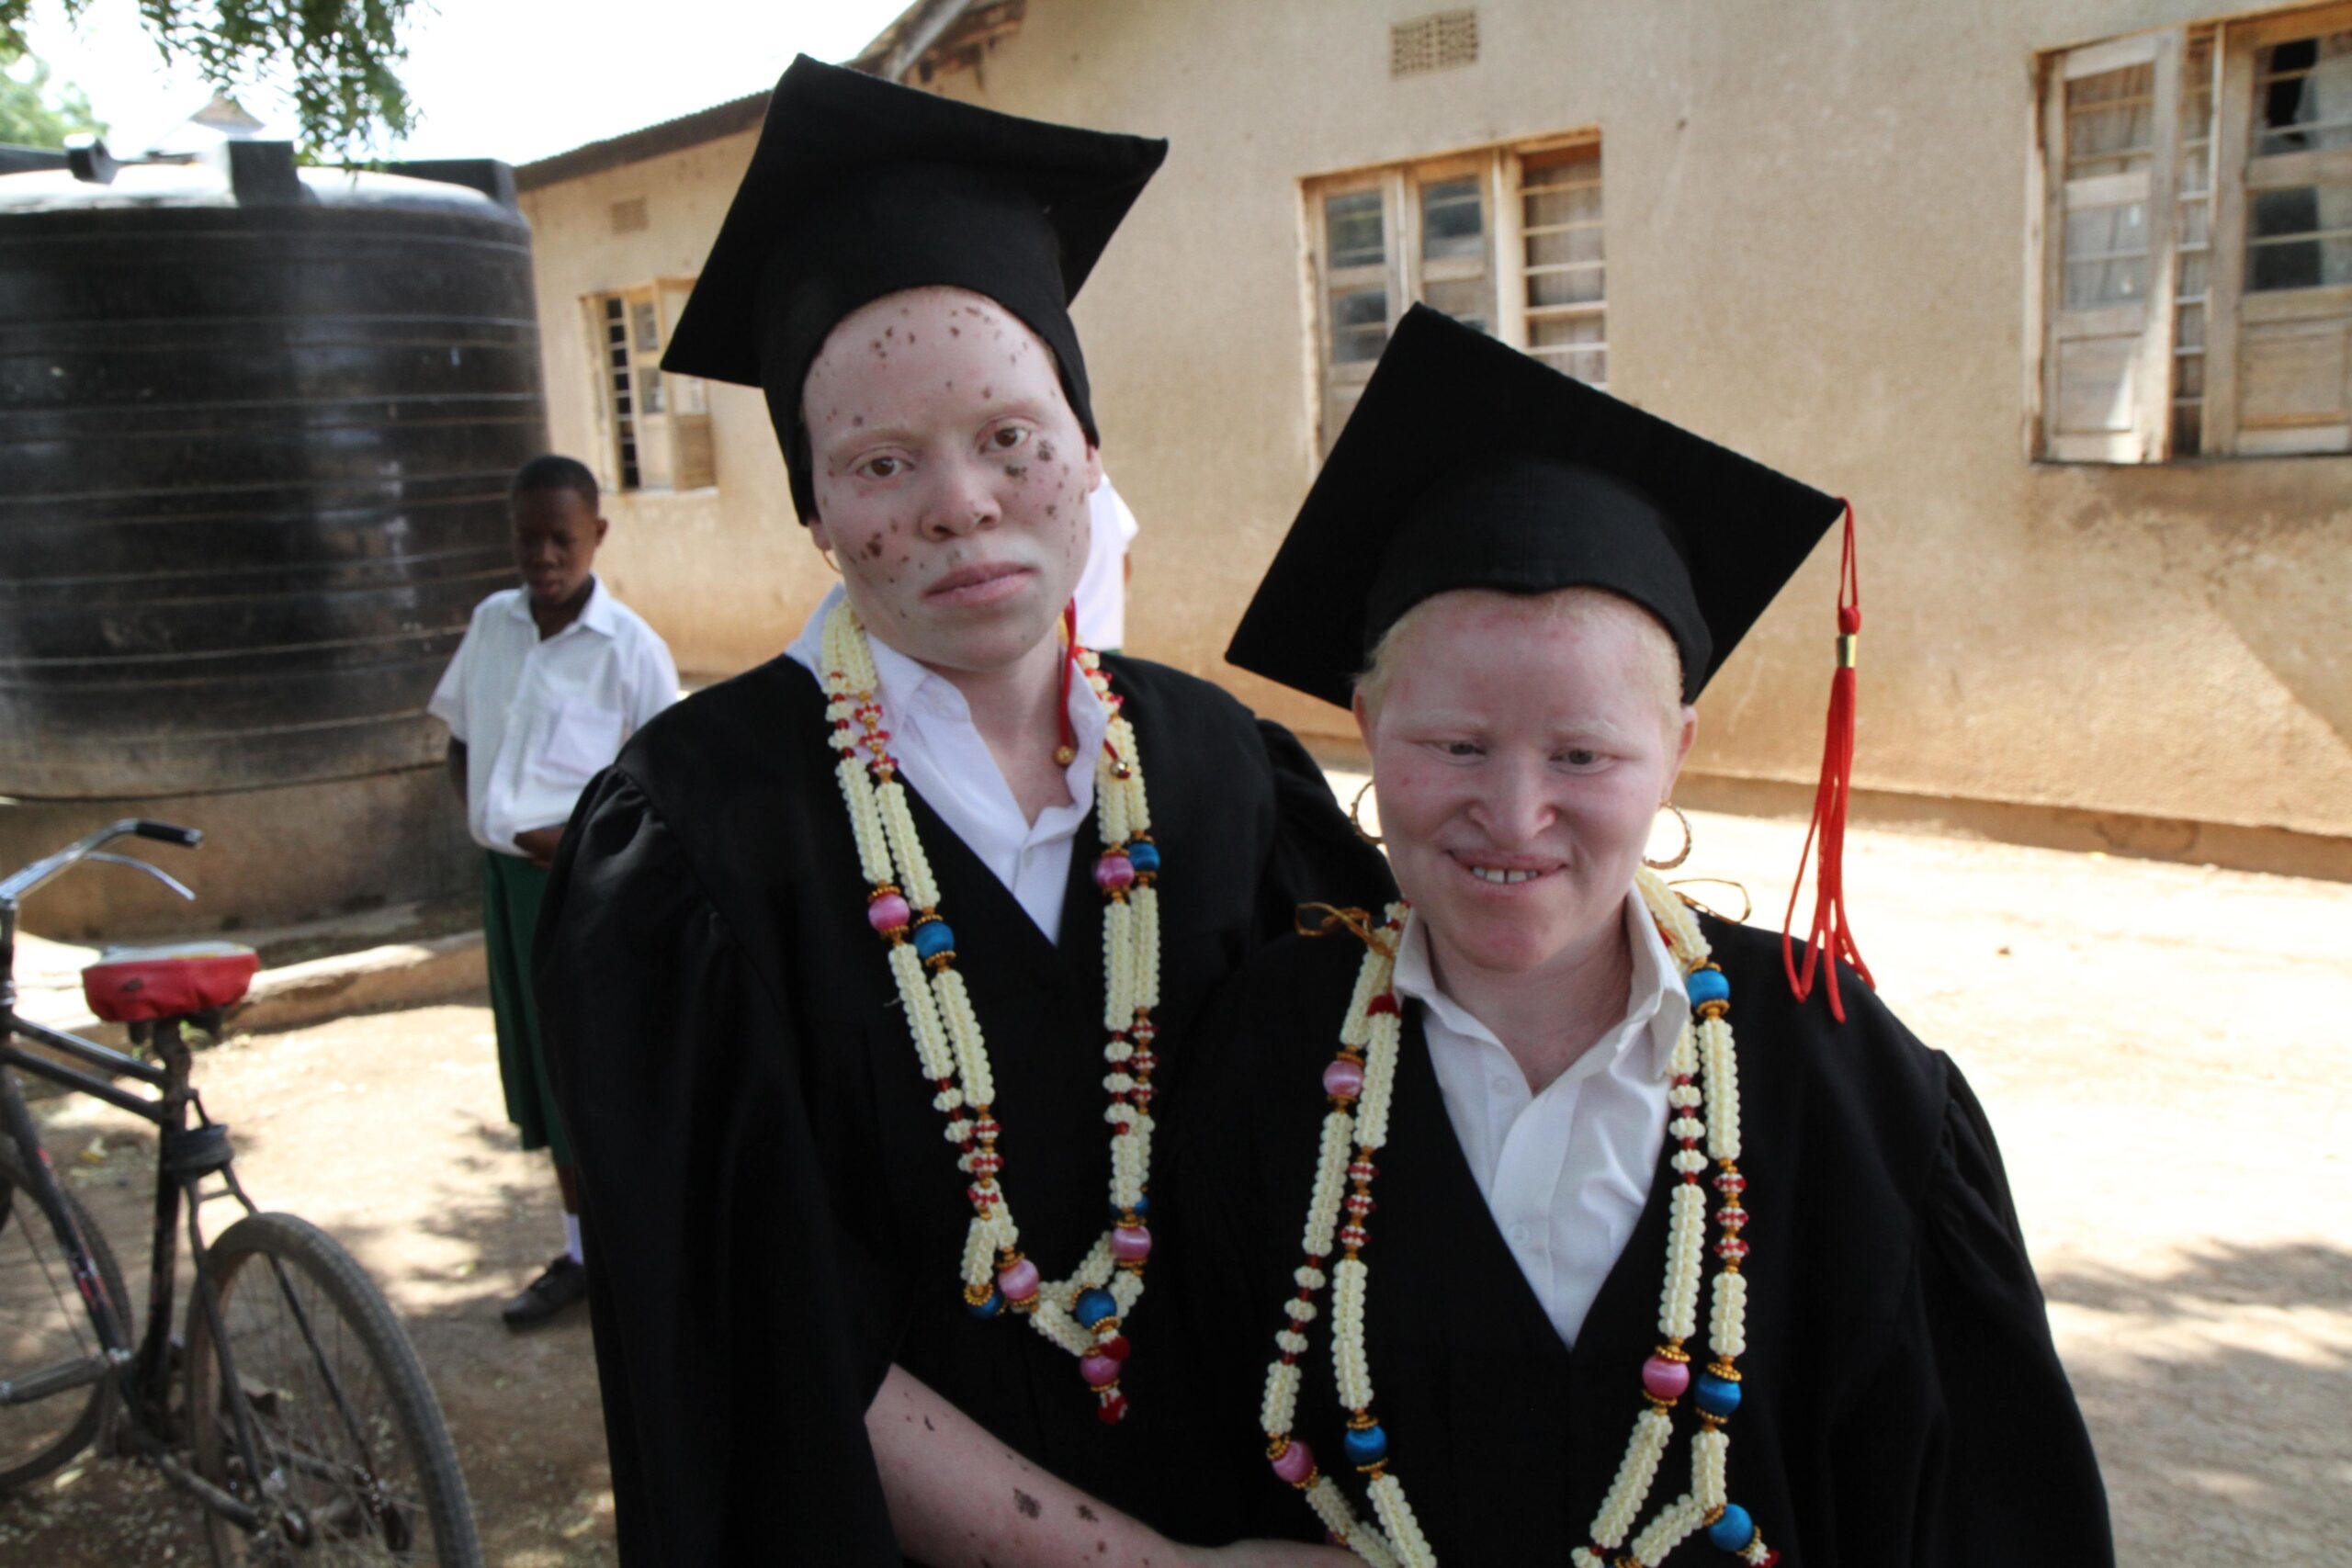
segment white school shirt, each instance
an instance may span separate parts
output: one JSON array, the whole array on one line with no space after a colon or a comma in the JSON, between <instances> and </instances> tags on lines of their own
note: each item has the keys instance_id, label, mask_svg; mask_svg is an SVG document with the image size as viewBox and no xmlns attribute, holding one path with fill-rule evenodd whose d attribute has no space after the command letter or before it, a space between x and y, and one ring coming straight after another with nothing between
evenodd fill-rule
<instances>
[{"instance_id":1,"label":"white school shirt","mask_svg":"<svg viewBox=\"0 0 2352 1568\"><path fill-rule=\"evenodd\" d=\"M1437 987L1420 915L1408 913L1394 973L1394 990L1421 1003L1423 1027L1449 1118L1494 1222L1564 1344L1572 1347L1588 1312L1643 1212L1664 1144L1673 1046L1689 1010L1685 981L1638 898L1628 897L1624 913L1633 968L1625 1013L1617 1024L1540 1093L1532 1093L1517 1062L1489 1029Z\"/></svg>"},{"instance_id":2,"label":"white school shirt","mask_svg":"<svg viewBox=\"0 0 2352 1568\"><path fill-rule=\"evenodd\" d=\"M1134 514L1105 476L1089 495L1091 553L1074 592L1079 642L1090 649L1114 649L1124 648L1126 588L1125 565L1129 546L1140 530Z\"/></svg>"},{"instance_id":3,"label":"white school shirt","mask_svg":"<svg viewBox=\"0 0 2352 1568\"><path fill-rule=\"evenodd\" d=\"M492 851L517 855L516 833L565 823L589 778L614 761L627 739L678 697L678 679L666 644L647 624L593 579L590 595L575 621L553 637L542 639L522 587L494 592L477 606L464 638L427 706L467 748L469 829L476 841Z\"/></svg>"},{"instance_id":4,"label":"white school shirt","mask_svg":"<svg viewBox=\"0 0 2352 1568\"><path fill-rule=\"evenodd\" d=\"M1064 773L1070 803L1046 807L1030 823L971 718L967 703L955 683L868 634L885 727L890 731L889 750L908 783L1006 887L1048 941L1057 942L1074 840L1093 805L1094 762L1107 733L1109 716L1083 680L1072 679L1068 710L1077 754ZM845 595L837 583L786 653L822 681L822 627L826 618ZM957 916L950 909L941 911L952 926Z\"/></svg>"}]
</instances>

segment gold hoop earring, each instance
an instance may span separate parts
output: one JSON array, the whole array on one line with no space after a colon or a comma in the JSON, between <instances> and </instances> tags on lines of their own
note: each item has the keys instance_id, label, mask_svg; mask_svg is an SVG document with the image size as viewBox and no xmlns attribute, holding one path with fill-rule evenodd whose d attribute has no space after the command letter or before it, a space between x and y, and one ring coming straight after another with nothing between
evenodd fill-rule
<instances>
[{"instance_id":1,"label":"gold hoop earring","mask_svg":"<svg viewBox=\"0 0 2352 1568\"><path fill-rule=\"evenodd\" d=\"M1351 800L1347 813L1351 828L1358 838L1367 844L1376 847L1385 844L1385 836L1367 831L1360 822L1359 810L1364 797L1374 787L1373 781L1367 780Z\"/></svg>"},{"instance_id":2,"label":"gold hoop earring","mask_svg":"<svg viewBox=\"0 0 2352 1568\"><path fill-rule=\"evenodd\" d=\"M1669 860L1655 860L1645 856L1642 863L1647 868L1660 872L1677 868L1687 861L1692 850L1692 834L1690 823L1683 812L1670 801L1663 804L1660 809L1672 814L1681 828L1683 840L1679 851Z\"/></svg>"}]
</instances>

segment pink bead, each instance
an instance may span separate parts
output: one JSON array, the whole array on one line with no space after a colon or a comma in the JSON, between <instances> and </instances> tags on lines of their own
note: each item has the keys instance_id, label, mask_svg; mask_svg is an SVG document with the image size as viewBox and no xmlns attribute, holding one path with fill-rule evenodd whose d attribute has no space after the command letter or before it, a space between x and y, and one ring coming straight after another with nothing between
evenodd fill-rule
<instances>
[{"instance_id":1,"label":"pink bead","mask_svg":"<svg viewBox=\"0 0 2352 1568\"><path fill-rule=\"evenodd\" d=\"M1106 1355L1091 1354L1081 1359L1080 1364L1080 1375L1090 1387L1099 1389L1106 1387L1118 1380L1121 1365L1119 1361Z\"/></svg>"},{"instance_id":2,"label":"pink bead","mask_svg":"<svg viewBox=\"0 0 2352 1568\"><path fill-rule=\"evenodd\" d=\"M1314 1469L1314 1458L1311 1450L1306 1443L1292 1438L1279 1456L1272 1460L1272 1467L1279 1479L1295 1486L1304 1483Z\"/></svg>"},{"instance_id":3,"label":"pink bead","mask_svg":"<svg viewBox=\"0 0 2352 1568\"><path fill-rule=\"evenodd\" d=\"M906 927L911 919L911 910L907 901L898 894L888 894L871 900L868 907L868 921L876 931L885 934Z\"/></svg>"},{"instance_id":4,"label":"pink bead","mask_svg":"<svg viewBox=\"0 0 2352 1568\"><path fill-rule=\"evenodd\" d=\"M1152 1237L1148 1226L1115 1226L1111 1233L1110 1245L1114 1260L1123 1263L1140 1263L1148 1258L1152 1247Z\"/></svg>"},{"instance_id":5,"label":"pink bead","mask_svg":"<svg viewBox=\"0 0 2352 1568\"><path fill-rule=\"evenodd\" d=\"M1111 853L1100 857L1093 867L1093 878L1099 889L1106 891L1127 888L1135 882L1135 873L1132 863L1125 854Z\"/></svg>"},{"instance_id":6,"label":"pink bead","mask_svg":"<svg viewBox=\"0 0 2352 1568\"><path fill-rule=\"evenodd\" d=\"M1010 1267L1001 1269L997 1277L999 1289L1009 1302L1026 1302L1035 1297L1040 1286L1039 1272L1035 1263L1024 1258Z\"/></svg>"},{"instance_id":7,"label":"pink bead","mask_svg":"<svg viewBox=\"0 0 2352 1568\"><path fill-rule=\"evenodd\" d=\"M1340 1058L1332 1062L1324 1071L1322 1083L1328 1096L1351 1100L1360 1094L1364 1081L1364 1071L1362 1064Z\"/></svg>"},{"instance_id":8,"label":"pink bead","mask_svg":"<svg viewBox=\"0 0 2352 1568\"><path fill-rule=\"evenodd\" d=\"M1645 1392L1654 1398L1664 1401L1678 1399L1687 1391L1690 1378L1689 1364L1654 1354L1643 1364L1642 1380Z\"/></svg>"}]
</instances>

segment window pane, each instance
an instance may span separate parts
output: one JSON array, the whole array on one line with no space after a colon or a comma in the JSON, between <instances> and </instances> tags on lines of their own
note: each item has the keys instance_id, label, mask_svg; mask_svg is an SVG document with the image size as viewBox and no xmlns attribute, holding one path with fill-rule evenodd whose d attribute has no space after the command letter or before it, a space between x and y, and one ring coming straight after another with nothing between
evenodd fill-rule
<instances>
[{"instance_id":1,"label":"window pane","mask_svg":"<svg viewBox=\"0 0 2352 1568\"><path fill-rule=\"evenodd\" d=\"M650 414L658 414L666 412L662 375L657 367L648 367L640 372L641 395L644 402L644 412Z\"/></svg>"},{"instance_id":2,"label":"window pane","mask_svg":"<svg viewBox=\"0 0 2352 1568\"><path fill-rule=\"evenodd\" d=\"M1537 350L1575 345L1599 345L1604 342L1605 323L1599 314L1566 317L1537 318L1529 321L1530 347Z\"/></svg>"},{"instance_id":3,"label":"window pane","mask_svg":"<svg viewBox=\"0 0 2352 1568\"><path fill-rule=\"evenodd\" d=\"M604 302L604 314L608 321L620 321L624 310L623 301L616 298L607 298Z\"/></svg>"},{"instance_id":4,"label":"window pane","mask_svg":"<svg viewBox=\"0 0 2352 1568\"><path fill-rule=\"evenodd\" d=\"M658 317L655 306L651 301L637 301L631 307L636 348L641 352L655 352L660 348Z\"/></svg>"},{"instance_id":5,"label":"window pane","mask_svg":"<svg viewBox=\"0 0 2352 1568\"><path fill-rule=\"evenodd\" d=\"M2067 84L2067 175L2069 179L2146 168L2153 143L2154 64L2142 64L2075 80Z\"/></svg>"},{"instance_id":6,"label":"window pane","mask_svg":"<svg viewBox=\"0 0 2352 1568\"><path fill-rule=\"evenodd\" d=\"M1329 265L1334 269L1383 264L1385 254L1382 193L1376 189L1334 196L1325 199Z\"/></svg>"},{"instance_id":7,"label":"window pane","mask_svg":"<svg viewBox=\"0 0 2352 1568\"><path fill-rule=\"evenodd\" d=\"M2263 291L2326 286L2352 282L2352 180L2249 192L2247 275L2249 290Z\"/></svg>"},{"instance_id":8,"label":"window pane","mask_svg":"<svg viewBox=\"0 0 2352 1568\"><path fill-rule=\"evenodd\" d=\"M1473 176L1421 186L1422 253L1425 259L1479 255L1483 250L1483 205L1479 181Z\"/></svg>"},{"instance_id":9,"label":"window pane","mask_svg":"<svg viewBox=\"0 0 2352 1568\"><path fill-rule=\"evenodd\" d=\"M2210 210L2208 203L2201 199L2181 203L2179 209L2179 243L2185 246L2201 246L2208 243Z\"/></svg>"},{"instance_id":10,"label":"window pane","mask_svg":"<svg viewBox=\"0 0 2352 1568\"><path fill-rule=\"evenodd\" d=\"M1606 269L1600 265L1552 271L1531 272L1528 276L1528 304L1532 307L1597 302L1603 299Z\"/></svg>"},{"instance_id":11,"label":"window pane","mask_svg":"<svg viewBox=\"0 0 2352 1568\"><path fill-rule=\"evenodd\" d=\"M2064 269L2064 308L2070 310L2089 309L2110 305L2137 303L2143 299L2146 288L2146 260L2144 256L2068 264Z\"/></svg>"},{"instance_id":12,"label":"window pane","mask_svg":"<svg viewBox=\"0 0 2352 1568\"><path fill-rule=\"evenodd\" d=\"M1487 316L1490 308L1491 297L1487 280L1484 277L1430 282L1424 287L1424 303L1478 331L1492 331Z\"/></svg>"},{"instance_id":13,"label":"window pane","mask_svg":"<svg viewBox=\"0 0 2352 1568\"><path fill-rule=\"evenodd\" d=\"M2176 355L2176 378L2174 391L2177 397L2182 399L2201 398L2203 391L2203 369L2204 362L2202 355Z\"/></svg>"},{"instance_id":14,"label":"window pane","mask_svg":"<svg viewBox=\"0 0 2352 1568\"><path fill-rule=\"evenodd\" d=\"M1606 349L1571 349L1537 352L1534 356L1565 373L1596 387L1605 386L1607 378Z\"/></svg>"},{"instance_id":15,"label":"window pane","mask_svg":"<svg viewBox=\"0 0 2352 1568\"><path fill-rule=\"evenodd\" d=\"M2175 457L2195 457L2201 453L2201 402L2192 401L2175 405L2173 412L2172 449Z\"/></svg>"},{"instance_id":16,"label":"window pane","mask_svg":"<svg viewBox=\"0 0 2352 1568\"><path fill-rule=\"evenodd\" d=\"M1387 337L1387 295L1385 288L1371 288L1334 290L1330 297L1330 318L1332 325L1332 361L1342 364L1377 360Z\"/></svg>"},{"instance_id":17,"label":"window pane","mask_svg":"<svg viewBox=\"0 0 2352 1568\"><path fill-rule=\"evenodd\" d=\"M1596 225L1530 233L1525 240L1525 265L1538 266L1583 262L1597 262L1603 258L1603 230Z\"/></svg>"},{"instance_id":18,"label":"window pane","mask_svg":"<svg viewBox=\"0 0 2352 1568\"><path fill-rule=\"evenodd\" d=\"M2256 155L2352 145L2352 29L2275 45L2257 52L2254 103Z\"/></svg>"},{"instance_id":19,"label":"window pane","mask_svg":"<svg viewBox=\"0 0 2352 1568\"><path fill-rule=\"evenodd\" d=\"M2208 253L2192 253L2183 254L2180 259L2180 276L2177 288L2179 296L2185 299L2202 299L2208 291Z\"/></svg>"},{"instance_id":20,"label":"window pane","mask_svg":"<svg viewBox=\"0 0 2352 1568\"><path fill-rule=\"evenodd\" d=\"M2201 348L2204 344L2204 307L2200 305L2183 305L2177 312L2177 347L2185 350Z\"/></svg>"},{"instance_id":21,"label":"window pane","mask_svg":"<svg viewBox=\"0 0 2352 1568\"><path fill-rule=\"evenodd\" d=\"M1593 185L1568 188L1528 189L1524 197L1524 224L1530 231L1574 222L1598 222L1603 215L1600 186Z\"/></svg>"}]
</instances>

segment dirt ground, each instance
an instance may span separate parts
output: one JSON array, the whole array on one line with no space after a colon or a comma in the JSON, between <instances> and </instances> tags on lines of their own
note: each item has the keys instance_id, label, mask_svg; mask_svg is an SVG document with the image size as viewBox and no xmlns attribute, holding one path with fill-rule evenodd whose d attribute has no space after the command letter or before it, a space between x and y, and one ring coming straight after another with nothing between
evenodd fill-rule
<instances>
[{"instance_id":1,"label":"dirt ground","mask_svg":"<svg viewBox=\"0 0 2352 1568\"><path fill-rule=\"evenodd\" d=\"M2341 1562L2352 1530L2352 1235L2342 1208L2352 1156L2352 887L2017 848L1920 834L1856 831L1849 864L1856 926L1884 995L1923 1037L1958 1057L1991 1110L2052 1306L2052 1318L2107 1467L2122 1562L2185 1568L2312 1568ZM560 1244L559 1212L542 1157L521 1156L503 1118L487 1010L458 1005L360 1018L279 1035L235 1037L198 1064L208 1105L237 1128L242 1174L264 1203L301 1213L335 1232L387 1287L434 1376L465 1461L491 1562L498 1568L580 1568L614 1562L609 1486L584 1320L518 1338L499 1325L495 1310ZM0 1562L60 1568L205 1560L192 1511L153 1478L95 1460L0 1506ZM41 1105L51 1150L107 1228L141 1296L148 1155L123 1117L79 1101ZM1691 874L1736 878L1757 894L1758 923L1777 918L1801 829L1790 823L1698 815ZM1696 895L1736 911L1738 893L1693 885Z\"/></svg>"}]
</instances>

